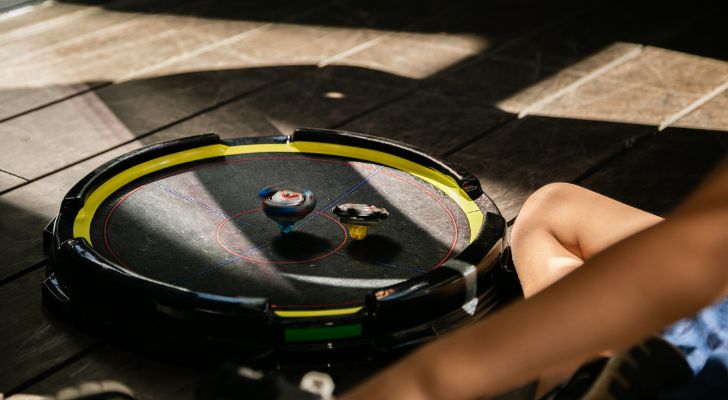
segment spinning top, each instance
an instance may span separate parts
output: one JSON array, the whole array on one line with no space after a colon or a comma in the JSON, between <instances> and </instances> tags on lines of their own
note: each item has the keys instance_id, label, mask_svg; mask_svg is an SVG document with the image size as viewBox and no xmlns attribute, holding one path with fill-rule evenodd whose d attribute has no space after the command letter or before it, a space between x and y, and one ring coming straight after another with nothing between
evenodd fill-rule
<instances>
[{"instance_id":1,"label":"spinning top","mask_svg":"<svg viewBox=\"0 0 728 400\"><path fill-rule=\"evenodd\" d=\"M386 219L389 215L386 209L377 207L373 205L361 204L347 203L336 206L332 212L339 217L339 222L349 225L349 232L352 239L359 240L366 238L368 227L378 224L381 220Z\"/></svg>"},{"instance_id":2,"label":"spinning top","mask_svg":"<svg viewBox=\"0 0 728 400\"><path fill-rule=\"evenodd\" d=\"M265 187L260 191L258 195L261 199L262 207L265 214L277 223L281 233L285 234L291 232L295 223L300 220L313 211L316 205L316 200L314 195L311 191L297 192L292 190L275 187Z\"/></svg>"}]
</instances>

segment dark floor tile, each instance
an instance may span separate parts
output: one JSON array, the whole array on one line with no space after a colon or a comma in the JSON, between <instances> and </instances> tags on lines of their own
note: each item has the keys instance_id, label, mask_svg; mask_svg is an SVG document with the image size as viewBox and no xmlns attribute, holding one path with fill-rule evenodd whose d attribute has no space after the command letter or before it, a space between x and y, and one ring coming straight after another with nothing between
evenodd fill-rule
<instances>
[{"instance_id":1,"label":"dark floor tile","mask_svg":"<svg viewBox=\"0 0 728 400\"><path fill-rule=\"evenodd\" d=\"M107 345L101 349L86 356L76 362L57 371L45 379L25 389L24 393L39 394L52 394L64 388L76 386L91 381L106 381L111 380L119 382L129 387L139 400L168 399L191 400L196 398L196 391L204 376L202 372L190 367L135 354Z\"/></svg>"},{"instance_id":2,"label":"dark floor tile","mask_svg":"<svg viewBox=\"0 0 728 400\"><path fill-rule=\"evenodd\" d=\"M83 177L102 164L112 158L140 147L139 143L135 142L98 156L57 173L10 191L0 196L0 242L4 243L0 250L0 258L2 262L0 266L0 280L4 279L44 260L42 244L42 232L45 227L55 216L59 210L61 201L70 188Z\"/></svg>"},{"instance_id":3,"label":"dark floor tile","mask_svg":"<svg viewBox=\"0 0 728 400\"><path fill-rule=\"evenodd\" d=\"M689 29L691 23L709 11L703 1L692 4L684 4L679 7L666 7L655 1L641 1L635 2L609 1L597 6L561 24L556 25L531 39L502 50L497 54L527 63L537 63L550 68L565 68L618 42L638 43L659 46L680 35Z\"/></svg>"},{"instance_id":4,"label":"dark floor tile","mask_svg":"<svg viewBox=\"0 0 728 400\"><path fill-rule=\"evenodd\" d=\"M341 129L387 137L413 145L438 154L445 153L474 139L515 116L494 108L482 99L477 97L460 95L440 90L422 90L413 93L393 103L341 126Z\"/></svg>"},{"instance_id":5,"label":"dark floor tile","mask_svg":"<svg viewBox=\"0 0 728 400\"><path fill-rule=\"evenodd\" d=\"M42 309L40 285L45 275L44 268L39 268L33 272L0 287L0 311L3 316L3 324L0 324L0 351L2 358L0 365L0 392L6 392L47 370L93 344L95 340L63 322L49 318Z\"/></svg>"},{"instance_id":6,"label":"dark floor tile","mask_svg":"<svg viewBox=\"0 0 728 400\"><path fill-rule=\"evenodd\" d=\"M680 203L701 181L722 157L728 156L728 133L672 128L664 131L639 143L608 163L582 182L583 186L641 209L663 215Z\"/></svg>"},{"instance_id":7,"label":"dark floor tile","mask_svg":"<svg viewBox=\"0 0 728 400\"><path fill-rule=\"evenodd\" d=\"M645 126L594 121L538 117L526 117L498 130L467 147L450 158L463 166L479 178L485 192L491 196L507 220L515 217L527 196L541 186L551 182L562 181L572 181L585 172L624 148L631 139L652 129Z\"/></svg>"}]
</instances>

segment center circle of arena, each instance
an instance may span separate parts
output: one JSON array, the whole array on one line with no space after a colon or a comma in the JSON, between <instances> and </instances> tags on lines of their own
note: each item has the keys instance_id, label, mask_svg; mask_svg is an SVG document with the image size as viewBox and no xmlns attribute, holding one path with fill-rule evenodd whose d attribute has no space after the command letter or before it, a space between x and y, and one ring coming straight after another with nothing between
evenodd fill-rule
<instances>
[{"instance_id":1,"label":"center circle of arena","mask_svg":"<svg viewBox=\"0 0 728 400\"><path fill-rule=\"evenodd\" d=\"M309 263L319 261L328 257L334 254L344 246L347 240L348 236L346 229L341 223L332 217L320 211L312 211L313 218L320 218L324 221L330 222L336 225L339 229L341 233L341 239L339 243L332 247L327 249L322 249L322 254L304 259L294 260L270 260L252 257L248 255L254 253L273 243L274 241L282 239L280 235L276 235L277 231L269 230L272 238L257 246L241 251L237 251L228 243L224 239L225 229L232 227L231 222L247 215L255 213L262 213L262 209L256 208L257 209L246 210L235 214L228 217L219 224L216 230L215 236L218 243L221 247L234 256L247 261L260 264L290 264Z\"/></svg>"}]
</instances>

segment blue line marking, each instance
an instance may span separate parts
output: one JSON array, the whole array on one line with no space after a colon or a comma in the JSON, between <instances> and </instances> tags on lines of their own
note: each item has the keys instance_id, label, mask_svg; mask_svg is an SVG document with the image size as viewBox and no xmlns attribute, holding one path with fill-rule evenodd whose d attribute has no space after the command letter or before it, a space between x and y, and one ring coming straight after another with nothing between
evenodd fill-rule
<instances>
[{"instance_id":1,"label":"blue line marking","mask_svg":"<svg viewBox=\"0 0 728 400\"><path fill-rule=\"evenodd\" d=\"M178 284L201 276L213 270L221 267L242 258L242 256L237 256L232 258L231 258L224 261L211 267L204 271L190 275L181 279L172 282L172 284Z\"/></svg>"},{"instance_id":2,"label":"blue line marking","mask_svg":"<svg viewBox=\"0 0 728 400\"><path fill-rule=\"evenodd\" d=\"M241 254L223 261L210 267L203 271L196 273L173 282L173 284L179 284L205 275L252 253L281 238L277 235L276 237L261 244ZM337 203L357 190L381 171L384 167L380 166L358 183L321 209L328 211L331 206ZM163 185L155 181L154 184L167 191L183 199L224 217L229 218L230 216L223 212L198 201L192 198ZM401 269L423 273L425 270L409 267L401 266L379 262L371 260L367 260L367 262L374 264L397 269ZM318 214L312 213L294 226L294 230L302 226L318 216ZM248 222L233 218L235 220L258 229L262 228ZM334 252L332 253L347 257L352 257L351 255L341 252Z\"/></svg>"},{"instance_id":3,"label":"blue line marking","mask_svg":"<svg viewBox=\"0 0 728 400\"><path fill-rule=\"evenodd\" d=\"M226 260L207 269L203 271L189 276L181 279L172 283L179 283L195 278L202 276L217 269L246 256L258 250L258 248L263 246L275 240L275 238L255 248L249 250L241 254Z\"/></svg>"},{"instance_id":4,"label":"blue line marking","mask_svg":"<svg viewBox=\"0 0 728 400\"><path fill-rule=\"evenodd\" d=\"M343 199L354 192L380 172L383 167L381 166L356 185L351 188L343 194L322 208L325 212L329 212L330 207ZM318 214L311 214L298 223L294 225L294 230L303 225L307 223L314 218L318 216Z\"/></svg>"},{"instance_id":5,"label":"blue line marking","mask_svg":"<svg viewBox=\"0 0 728 400\"><path fill-rule=\"evenodd\" d=\"M365 260L369 263L387 267L391 268L400 269L417 272L422 273L428 272L425 270L413 267L401 266L393 264L390 264L373 260ZM333 253L342 256L354 258L351 255L343 252L335 252Z\"/></svg>"},{"instance_id":6,"label":"blue line marking","mask_svg":"<svg viewBox=\"0 0 728 400\"><path fill-rule=\"evenodd\" d=\"M155 185L170 193L171 193L189 202L197 205L214 213L227 218L231 218L236 221L249 226L257 229L262 230L263 228L238 218L233 218L229 215L220 210L216 209L194 199L173 189L163 185L157 182L154 182Z\"/></svg>"}]
</instances>

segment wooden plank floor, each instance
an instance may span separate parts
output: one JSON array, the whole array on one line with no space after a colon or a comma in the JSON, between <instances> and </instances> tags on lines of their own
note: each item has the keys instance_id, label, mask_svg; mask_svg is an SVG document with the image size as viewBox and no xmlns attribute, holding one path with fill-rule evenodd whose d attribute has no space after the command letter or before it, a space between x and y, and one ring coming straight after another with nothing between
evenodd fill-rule
<instances>
[{"instance_id":1,"label":"wooden plank floor","mask_svg":"<svg viewBox=\"0 0 728 400\"><path fill-rule=\"evenodd\" d=\"M104 342L46 314L40 304L40 282L44 276L40 231L57 212L63 194L91 169L120 154L150 143L205 132L216 132L225 137L286 134L298 126L345 129L390 137L439 153L474 172L510 222L527 196L541 185L555 181L574 182L662 215L681 200L728 150L728 56L720 38L728 37L723 19L726 6L695 1L679 9L663 8L658 3L492 0L475 5L462 1L398 2L311 1L228 1L114 0L110 1L57 1L40 5L23 14L0 19L0 289L0 393L51 393L67 385L91 379L117 379L127 383L144 399L190 399L207 367L181 364L134 353Z\"/></svg>"}]
</instances>

